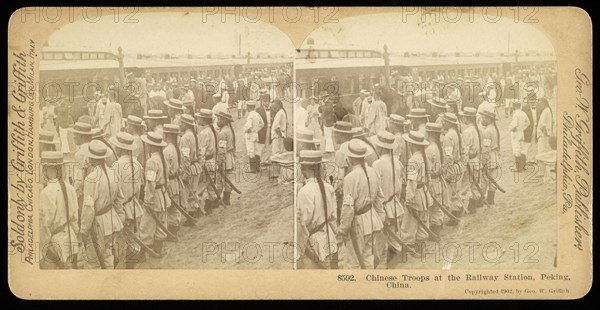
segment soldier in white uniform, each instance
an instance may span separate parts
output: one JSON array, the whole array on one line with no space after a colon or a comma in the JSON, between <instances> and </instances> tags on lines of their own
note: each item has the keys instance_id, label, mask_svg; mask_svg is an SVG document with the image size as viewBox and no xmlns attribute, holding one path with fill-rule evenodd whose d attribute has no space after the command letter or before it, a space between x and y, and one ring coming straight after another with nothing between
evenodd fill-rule
<instances>
[{"instance_id":1,"label":"soldier in white uniform","mask_svg":"<svg viewBox=\"0 0 600 310\"><path fill-rule=\"evenodd\" d=\"M487 191L487 202L490 207L493 207L495 203L495 195L496 187L494 183L489 179L498 177L497 171L499 168L500 151L499 132L495 122L497 118L494 110L484 110L478 113L481 115L481 123L484 128L481 133L481 160L483 177L482 180L482 191Z\"/></svg>"},{"instance_id":2,"label":"soldier in white uniform","mask_svg":"<svg viewBox=\"0 0 600 310\"><path fill-rule=\"evenodd\" d=\"M247 106L248 112L247 120L245 124L243 129L245 133L246 146L249 159L250 169L250 173L256 173L260 171L260 157L261 153L258 144L258 133L265 125L261 117L255 110L256 105L256 101L251 100L247 102Z\"/></svg>"},{"instance_id":3,"label":"soldier in white uniform","mask_svg":"<svg viewBox=\"0 0 600 310\"><path fill-rule=\"evenodd\" d=\"M185 205L183 198L180 178L181 170L181 155L179 147L178 138L180 133L179 126L175 124L165 124L163 127L163 131L167 145L163 150L163 153L167 168L167 191L168 196L172 202L170 208L167 209L167 228L175 238L175 240L167 239L169 241L177 241L178 231L180 230L181 218L181 212L173 205L176 203L183 208Z\"/></svg>"},{"instance_id":4,"label":"soldier in white uniform","mask_svg":"<svg viewBox=\"0 0 600 310\"><path fill-rule=\"evenodd\" d=\"M77 258L79 250L78 203L75 188L63 179L65 173L63 165L63 152L51 151L46 151L41 154L41 162L43 169L43 180L45 185L40 194L40 244L42 249L46 249L40 260L40 269L77 269Z\"/></svg>"}]
</instances>

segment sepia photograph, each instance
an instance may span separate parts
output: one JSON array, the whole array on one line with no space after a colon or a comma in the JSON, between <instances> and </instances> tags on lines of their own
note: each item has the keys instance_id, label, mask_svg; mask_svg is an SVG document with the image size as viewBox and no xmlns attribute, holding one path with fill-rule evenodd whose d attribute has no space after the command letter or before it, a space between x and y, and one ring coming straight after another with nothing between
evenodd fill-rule
<instances>
[{"instance_id":1,"label":"sepia photograph","mask_svg":"<svg viewBox=\"0 0 600 310\"><path fill-rule=\"evenodd\" d=\"M516 24L506 17L492 24L482 20L435 24L435 12L424 10L412 20L404 21L402 14L373 14L347 18L314 30L297 52L295 61L296 79L302 91L294 113L298 159L301 170L297 194L297 240L303 254L300 264L305 268L362 269L523 269L552 268L556 263L556 94L557 88L556 61L552 44L543 33L526 24Z\"/></svg>"},{"instance_id":2,"label":"sepia photograph","mask_svg":"<svg viewBox=\"0 0 600 310\"><path fill-rule=\"evenodd\" d=\"M293 241L293 211L292 176L281 174L281 158L285 159L284 140L291 134L292 102L293 48L288 38L269 24L243 22L205 22L201 14L167 13L137 14L138 24L116 24L111 20L90 23L83 21L73 23L53 33L41 50L40 73L40 120L39 149L45 184L40 193L40 244L48 244L40 268L109 269L214 269L291 269L293 249L286 246Z\"/></svg>"}]
</instances>

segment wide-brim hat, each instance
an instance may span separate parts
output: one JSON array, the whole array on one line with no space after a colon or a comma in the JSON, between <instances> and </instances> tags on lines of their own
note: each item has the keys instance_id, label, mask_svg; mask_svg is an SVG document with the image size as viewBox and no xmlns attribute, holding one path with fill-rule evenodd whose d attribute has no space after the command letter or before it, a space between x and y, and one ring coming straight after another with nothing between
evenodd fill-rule
<instances>
[{"instance_id":1,"label":"wide-brim hat","mask_svg":"<svg viewBox=\"0 0 600 310\"><path fill-rule=\"evenodd\" d=\"M327 162L327 160L323 159L323 155L321 151L317 150L302 150L299 152L298 163L298 164L307 165L314 165L321 164L325 162Z\"/></svg>"},{"instance_id":2,"label":"wide-brim hat","mask_svg":"<svg viewBox=\"0 0 600 310\"><path fill-rule=\"evenodd\" d=\"M185 108L181 100L175 99L176 98L171 98L171 99L163 101L164 104L171 108L178 110L185 110Z\"/></svg>"},{"instance_id":3,"label":"wide-brim hat","mask_svg":"<svg viewBox=\"0 0 600 310\"><path fill-rule=\"evenodd\" d=\"M452 113L448 112L445 112L442 117L443 121L448 122L453 124L458 125L458 119L456 115Z\"/></svg>"},{"instance_id":4,"label":"wide-brim hat","mask_svg":"<svg viewBox=\"0 0 600 310\"><path fill-rule=\"evenodd\" d=\"M396 114L392 114L388 117L388 121L391 123L394 123L400 125L405 125L407 124L407 120L403 117L400 115Z\"/></svg>"},{"instance_id":5,"label":"wide-brim hat","mask_svg":"<svg viewBox=\"0 0 600 310\"><path fill-rule=\"evenodd\" d=\"M156 146L163 147L167 146L167 143L163 141L163 139L161 135L155 132L147 132L149 133L140 137L141 139L144 143Z\"/></svg>"},{"instance_id":6,"label":"wide-brim hat","mask_svg":"<svg viewBox=\"0 0 600 310\"><path fill-rule=\"evenodd\" d=\"M352 138L359 138L366 137L367 135L367 130L366 130L362 127L357 127L353 128L353 133Z\"/></svg>"},{"instance_id":7,"label":"wide-brim hat","mask_svg":"<svg viewBox=\"0 0 600 310\"><path fill-rule=\"evenodd\" d=\"M456 98L446 98L446 102L447 106L454 105L455 107L458 103L458 99Z\"/></svg>"},{"instance_id":8,"label":"wide-brim hat","mask_svg":"<svg viewBox=\"0 0 600 310\"><path fill-rule=\"evenodd\" d=\"M161 110L149 110L147 115L144 116L144 119L166 119L169 118L165 115L163 115L163 111Z\"/></svg>"},{"instance_id":9,"label":"wide-brim hat","mask_svg":"<svg viewBox=\"0 0 600 310\"><path fill-rule=\"evenodd\" d=\"M443 128L441 124L432 122L428 122L427 124L426 122L425 131L428 132L434 132L441 133L443 132Z\"/></svg>"},{"instance_id":10,"label":"wide-brim hat","mask_svg":"<svg viewBox=\"0 0 600 310\"><path fill-rule=\"evenodd\" d=\"M69 128L70 131L76 134L85 135L90 135L94 134L91 124L82 122L76 122L72 128Z\"/></svg>"},{"instance_id":11,"label":"wide-brim hat","mask_svg":"<svg viewBox=\"0 0 600 310\"><path fill-rule=\"evenodd\" d=\"M426 110L421 108L417 108L415 109L411 109L409 113L409 114L405 115L410 118L426 118L430 117L430 115L426 113Z\"/></svg>"},{"instance_id":12,"label":"wide-brim hat","mask_svg":"<svg viewBox=\"0 0 600 310\"><path fill-rule=\"evenodd\" d=\"M342 144L340 151L347 156L353 158L364 158L372 154L373 150L363 141L359 139L354 139L354 138L347 143Z\"/></svg>"},{"instance_id":13,"label":"wide-brim hat","mask_svg":"<svg viewBox=\"0 0 600 310\"><path fill-rule=\"evenodd\" d=\"M426 102L435 107L442 109L444 109L448 107L446 100L442 98L438 97L434 97L426 100Z\"/></svg>"},{"instance_id":14,"label":"wide-brim hat","mask_svg":"<svg viewBox=\"0 0 600 310\"><path fill-rule=\"evenodd\" d=\"M314 136L314 132L312 130L306 129L297 129L295 135L295 137L296 141L306 143L320 143L320 140L315 138Z\"/></svg>"},{"instance_id":15,"label":"wide-brim hat","mask_svg":"<svg viewBox=\"0 0 600 310\"><path fill-rule=\"evenodd\" d=\"M54 145L60 143L58 139L56 139L54 132L50 131L41 130L38 135L39 139L38 140L40 144L45 144Z\"/></svg>"},{"instance_id":16,"label":"wide-brim hat","mask_svg":"<svg viewBox=\"0 0 600 310\"><path fill-rule=\"evenodd\" d=\"M429 142L427 141L422 133L417 131L411 131L408 133L403 134L403 139L408 142L412 144L425 146L429 145Z\"/></svg>"},{"instance_id":17,"label":"wide-brim hat","mask_svg":"<svg viewBox=\"0 0 600 310\"><path fill-rule=\"evenodd\" d=\"M119 132L118 134L110 138L109 141L114 147L126 150L133 151L136 147L133 137L131 134L124 132Z\"/></svg>"},{"instance_id":18,"label":"wide-brim hat","mask_svg":"<svg viewBox=\"0 0 600 310\"><path fill-rule=\"evenodd\" d=\"M142 119L138 117L133 115L129 115L128 117L127 115L127 124L133 125L134 126L143 127L144 125L143 121Z\"/></svg>"},{"instance_id":19,"label":"wide-brim hat","mask_svg":"<svg viewBox=\"0 0 600 310\"><path fill-rule=\"evenodd\" d=\"M332 128L332 131L342 133L347 133L351 134L355 132L352 123L343 121L337 121Z\"/></svg>"},{"instance_id":20,"label":"wide-brim hat","mask_svg":"<svg viewBox=\"0 0 600 310\"><path fill-rule=\"evenodd\" d=\"M477 113L483 116L491 118L495 120L497 120L497 117L495 112L487 110L483 110Z\"/></svg>"},{"instance_id":21,"label":"wide-brim hat","mask_svg":"<svg viewBox=\"0 0 600 310\"><path fill-rule=\"evenodd\" d=\"M44 165L62 165L64 162L64 155L62 152L56 151L43 151L41 155L41 164Z\"/></svg>"},{"instance_id":22,"label":"wide-brim hat","mask_svg":"<svg viewBox=\"0 0 600 310\"><path fill-rule=\"evenodd\" d=\"M250 100L246 102L246 106L249 107L247 106L255 107L257 103L257 102L253 100Z\"/></svg>"},{"instance_id":23,"label":"wide-brim hat","mask_svg":"<svg viewBox=\"0 0 600 310\"><path fill-rule=\"evenodd\" d=\"M202 108L204 109L200 109L198 113L195 113L195 117L207 119L212 119L213 117L213 115L212 110Z\"/></svg>"},{"instance_id":24,"label":"wide-brim hat","mask_svg":"<svg viewBox=\"0 0 600 310\"><path fill-rule=\"evenodd\" d=\"M179 119L180 119L181 123L193 126L195 125L195 121L194 117L188 114L182 114Z\"/></svg>"},{"instance_id":25,"label":"wide-brim hat","mask_svg":"<svg viewBox=\"0 0 600 310\"><path fill-rule=\"evenodd\" d=\"M91 142L82 146L81 150L87 158L96 159L104 159L112 155L112 150L106 146L106 144L98 140L92 140Z\"/></svg>"},{"instance_id":26,"label":"wide-brim hat","mask_svg":"<svg viewBox=\"0 0 600 310\"><path fill-rule=\"evenodd\" d=\"M216 115L218 117L225 119L230 122L234 121L232 115L226 112L222 111L218 111Z\"/></svg>"},{"instance_id":27,"label":"wide-brim hat","mask_svg":"<svg viewBox=\"0 0 600 310\"><path fill-rule=\"evenodd\" d=\"M463 111L459 111L458 114L463 117L476 117L477 115L477 111L475 108L469 107L465 107L464 106Z\"/></svg>"},{"instance_id":28,"label":"wide-brim hat","mask_svg":"<svg viewBox=\"0 0 600 310\"><path fill-rule=\"evenodd\" d=\"M371 141L372 141L372 143L380 147L388 149L394 149L399 146L398 145L395 138L395 135L389 132L385 131L380 131Z\"/></svg>"}]
</instances>

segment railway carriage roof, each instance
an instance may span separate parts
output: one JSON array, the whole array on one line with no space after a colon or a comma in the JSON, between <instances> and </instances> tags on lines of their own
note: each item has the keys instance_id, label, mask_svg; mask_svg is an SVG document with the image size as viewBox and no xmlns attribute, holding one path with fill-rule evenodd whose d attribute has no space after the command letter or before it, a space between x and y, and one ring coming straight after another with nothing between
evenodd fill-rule
<instances>
[{"instance_id":1,"label":"railway carriage roof","mask_svg":"<svg viewBox=\"0 0 600 310\"><path fill-rule=\"evenodd\" d=\"M146 59L124 58L124 64L126 68L143 68L147 69L156 68L202 67L206 66L239 65L243 65L247 63L247 58L227 59L189 59L185 58L175 59ZM115 60L42 60L40 63L40 71L94 69L118 69L118 62ZM264 58L260 59L251 59L250 65L263 64L280 64L291 63L293 59L277 58Z\"/></svg>"},{"instance_id":2,"label":"railway carriage roof","mask_svg":"<svg viewBox=\"0 0 600 310\"><path fill-rule=\"evenodd\" d=\"M467 65L490 64L499 64L503 63L514 62L514 56L478 57L419 57L417 56L405 57L390 55L390 66L423 67L430 66ZM319 58L317 59L297 59L295 65L297 70L304 70L330 68L374 67L384 66L383 58ZM555 61L554 56L519 56L519 62L542 62Z\"/></svg>"}]
</instances>

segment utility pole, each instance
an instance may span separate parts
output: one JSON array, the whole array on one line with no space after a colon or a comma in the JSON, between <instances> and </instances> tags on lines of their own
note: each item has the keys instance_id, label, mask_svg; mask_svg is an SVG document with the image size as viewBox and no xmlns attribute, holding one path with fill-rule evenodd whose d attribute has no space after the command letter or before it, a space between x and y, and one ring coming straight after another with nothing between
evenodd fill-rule
<instances>
[{"instance_id":1,"label":"utility pole","mask_svg":"<svg viewBox=\"0 0 600 310\"><path fill-rule=\"evenodd\" d=\"M390 76L389 57L388 48L386 44L385 43L383 47L384 51L383 55L385 67L385 76L386 86L390 87Z\"/></svg>"},{"instance_id":2,"label":"utility pole","mask_svg":"<svg viewBox=\"0 0 600 310\"><path fill-rule=\"evenodd\" d=\"M125 85L125 76L124 63L123 58L124 60L124 55L122 52L122 47L120 46L119 45L118 50L117 58L119 65L119 77L122 87Z\"/></svg>"}]
</instances>

